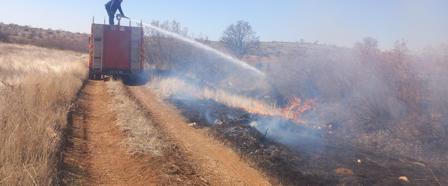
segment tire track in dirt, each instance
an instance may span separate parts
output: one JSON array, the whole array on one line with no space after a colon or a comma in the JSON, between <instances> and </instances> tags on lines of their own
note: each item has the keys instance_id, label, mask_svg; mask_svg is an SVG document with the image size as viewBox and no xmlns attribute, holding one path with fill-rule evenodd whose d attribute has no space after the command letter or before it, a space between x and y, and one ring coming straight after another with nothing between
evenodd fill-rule
<instances>
[{"instance_id":1,"label":"tire track in dirt","mask_svg":"<svg viewBox=\"0 0 448 186\"><path fill-rule=\"evenodd\" d=\"M62 175L64 185L155 185L159 183L157 172L153 170L150 163L151 159L143 156L139 157L129 155L125 146L120 144L125 137L116 124L114 124L115 116L108 107L109 95L107 94L104 82L99 82L89 81L81 93L78 103L78 109L73 115L73 122L69 133L67 146L64 155L63 161L64 165Z\"/></svg>"},{"instance_id":2,"label":"tire track in dirt","mask_svg":"<svg viewBox=\"0 0 448 186\"><path fill-rule=\"evenodd\" d=\"M226 146L206 134L206 132L189 127L184 117L175 109L157 98L155 94L148 89L141 87L128 87L130 94L134 96L145 109L151 114L152 120L159 124L161 129L171 136L182 150L188 154L193 164L200 168L199 172L209 181L211 185L270 185L269 180L265 175L251 166L246 162L235 152Z\"/></svg>"},{"instance_id":3,"label":"tire track in dirt","mask_svg":"<svg viewBox=\"0 0 448 186\"><path fill-rule=\"evenodd\" d=\"M242 160L236 153L200 131L188 127L184 120L175 110L159 101L149 92L141 91L146 89L136 87L127 89L136 97L136 101L148 112L148 117L154 122L157 129L164 137L160 140L165 143L168 148L164 150L163 157L153 157L147 154L131 155L124 142L130 134L117 126L117 115L111 110L113 95L108 94L106 83L98 81L88 81L83 89L77 102L77 108L71 115L72 120L67 133L67 143L62 157L63 165L60 175L62 179L62 185L210 185L270 185L267 179L262 174Z\"/></svg>"}]
</instances>

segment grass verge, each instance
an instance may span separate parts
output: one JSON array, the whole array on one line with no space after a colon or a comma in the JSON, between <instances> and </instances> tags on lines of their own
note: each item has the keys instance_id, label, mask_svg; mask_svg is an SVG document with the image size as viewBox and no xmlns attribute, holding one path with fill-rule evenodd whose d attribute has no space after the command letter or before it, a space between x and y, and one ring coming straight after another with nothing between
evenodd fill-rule
<instances>
[{"instance_id":1,"label":"grass verge","mask_svg":"<svg viewBox=\"0 0 448 186\"><path fill-rule=\"evenodd\" d=\"M61 140L63 131L67 124L67 116L77 92L82 85L86 76L87 68L85 64L86 55L78 53L47 49L37 47L5 44L0 44L0 104L0 140L0 185L54 185L59 183L57 173Z\"/></svg>"}]
</instances>

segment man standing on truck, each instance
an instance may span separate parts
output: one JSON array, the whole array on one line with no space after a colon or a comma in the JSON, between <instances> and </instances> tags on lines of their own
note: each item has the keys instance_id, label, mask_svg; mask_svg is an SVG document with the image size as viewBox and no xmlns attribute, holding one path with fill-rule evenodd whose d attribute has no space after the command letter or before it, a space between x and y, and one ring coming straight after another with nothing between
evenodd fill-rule
<instances>
[{"instance_id":1,"label":"man standing on truck","mask_svg":"<svg viewBox=\"0 0 448 186\"><path fill-rule=\"evenodd\" d=\"M116 12L118 9L119 11L120 12L122 17L126 17L123 12L121 6L121 2L122 4L123 0L110 0L105 6L106 9L109 17L109 23L110 25L114 25L114 21Z\"/></svg>"}]
</instances>

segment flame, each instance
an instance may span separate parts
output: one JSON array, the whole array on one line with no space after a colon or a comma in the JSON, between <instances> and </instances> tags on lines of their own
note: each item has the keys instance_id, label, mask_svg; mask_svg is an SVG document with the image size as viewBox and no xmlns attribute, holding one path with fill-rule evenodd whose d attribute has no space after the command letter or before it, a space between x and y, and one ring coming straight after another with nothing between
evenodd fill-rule
<instances>
[{"instance_id":1,"label":"flame","mask_svg":"<svg viewBox=\"0 0 448 186\"><path fill-rule=\"evenodd\" d=\"M302 102L302 101L300 98L294 97L290 102L288 106L282 109L282 113L283 117L296 121L298 123L304 124L303 123L305 122L301 119L301 116L305 113L310 111L315 108L315 101L313 100L307 100Z\"/></svg>"},{"instance_id":2,"label":"flame","mask_svg":"<svg viewBox=\"0 0 448 186\"><path fill-rule=\"evenodd\" d=\"M278 108L270 107L265 104L261 102L252 102L251 106L249 108L247 107L240 107L253 114L257 114L266 116L281 117L292 120L298 124L303 124L306 122L302 119L302 115L313 110L315 108L316 104L314 100L310 100L302 101L302 99L295 97L291 99L291 100L287 106L283 108Z\"/></svg>"},{"instance_id":3,"label":"flame","mask_svg":"<svg viewBox=\"0 0 448 186\"><path fill-rule=\"evenodd\" d=\"M149 86L158 92L159 96L167 98L174 94L174 92L189 95L189 93L194 92L191 96L196 97L194 98L205 100L210 99L230 107L243 109L249 113L258 115L274 117L280 117L291 120L298 124L304 124L307 122L302 119L303 114L312 111L316 106L316 102L313 100L303 100L297 97L292 98L288 104L288 105L282 108L275 105L269 104L261 100L251 98L232 94L222 90L216 90L205 88L199 89L184 82L176 78L170 78L166 79L153 79L151 84Z\"/></svg>"}]
</instances>

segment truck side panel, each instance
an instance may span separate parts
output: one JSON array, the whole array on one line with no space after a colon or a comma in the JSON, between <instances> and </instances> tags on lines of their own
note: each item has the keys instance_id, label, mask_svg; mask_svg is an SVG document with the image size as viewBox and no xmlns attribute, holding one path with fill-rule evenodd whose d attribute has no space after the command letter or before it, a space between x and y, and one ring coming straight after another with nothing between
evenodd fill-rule
<instances>
[{"instance_id":1,"label":"truck side panel","mask_svg":"<svg viewBox=\"0 0 448 186\"><path fill-rule=\"evenodd\" d=\"M142 56L141 56L143 40L142 28L134 27L133 29L132 27L131 38L131 72L133 73L137 73L141 72L142 65L141 64L142 60Z\"/></svg>"},{"instance_id":2,"label":"truck side panel","mask_svg":"<svg viewBox=\"0 0 448 186\"><path fill-rule=\"evenodd\" d=\"M93 57L93 63L91 67L96 72L100 72L102 71L103 57L103 42L104 38L103 35L104 31L104 27L100 25L94 25L92 28L93 35L92 37L94 38L91 38L93 43L93 54L92 59Z\"/></svg>"},{"instance_id":3,"label":"truck side panel","mask_svg":"<svg viewBox=\"0 0 448 186\"><path fill-rule=\"evenodd\" d=\"M130 66L131 50L130 46L131 42L131 29L127 27L122 27L112 26L106 25L104 33L103 66L103 71L112 71L117 70L130 71Z\"/></svg>"}]
</instances>

